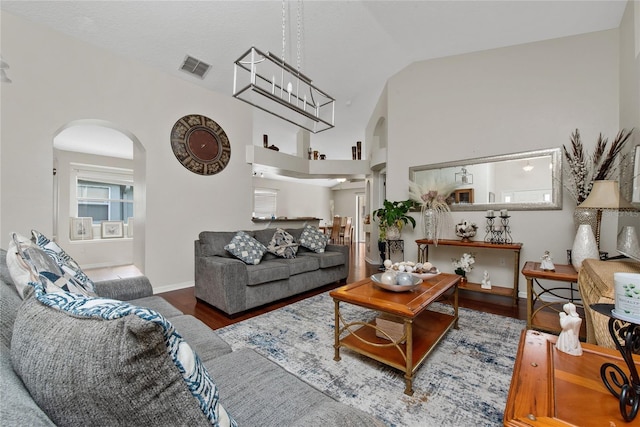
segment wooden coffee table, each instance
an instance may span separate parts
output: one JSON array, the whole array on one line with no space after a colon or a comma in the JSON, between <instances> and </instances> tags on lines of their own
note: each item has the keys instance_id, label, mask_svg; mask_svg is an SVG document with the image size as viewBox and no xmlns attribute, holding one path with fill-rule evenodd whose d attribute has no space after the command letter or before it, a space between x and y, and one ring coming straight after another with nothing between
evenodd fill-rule
<instances>
[{"instance_id":1,"label":"wooden coffee table","mask_svg":"<svg viewBox=\"0 0 640 427\"><path fill-rule=\"evenodd\" d=\"M504 414L504 425L516 427L531 426L625 426L638 425L637 419L631 423L626 423L621 415L619 400L608 391L600 375L601 366L605 363L613 363L628 375L629 371L619 351L594 345L582 343L583 356L574 356L558 351L555 346L556 336L532 330L523 330L515 364L509 393ZM637 367L640 371L640 356L632 356Z\"/></svg>"},{"instance_id":2,"label":"wooden coffee table","mask_svg":"<svg viewBox=\"0 0 640 427\"><path fill-rule=\"evenodd\" d=\"M330 292L330 296L334 299L335 311L335 360L340 361L340 347L344 347L405 372L405 394L413 395L412 384L414 374L436 345L452 327L458 329L458 286L460 275L442 273L434 277L423 280L422 284L408 292L393 292L379 288L369 279L364 280L343 286ZM405 335L393 342L376 336L375 320L367 323L363 321L345 322L340 313L340 302L357 305L389 315L404 323ZM427 310L428 306L446 294L453 297L452 305L454 310L453 315Z\"/></svg>"}]
</instances>

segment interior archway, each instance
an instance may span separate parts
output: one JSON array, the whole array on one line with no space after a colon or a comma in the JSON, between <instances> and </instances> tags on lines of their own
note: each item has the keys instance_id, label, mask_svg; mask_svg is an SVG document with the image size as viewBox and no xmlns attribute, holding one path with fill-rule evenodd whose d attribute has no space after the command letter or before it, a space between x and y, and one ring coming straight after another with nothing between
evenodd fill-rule
<instances>
[{"instance_id":1,"label":"interior archway","mask_svg":"<svg viewBox=\"0 0 640 427\"><path fill-rule=\"evenodd\" d=\"M137 137L131 132L105 120L86 119L69 122L57 130L53 137L54 178L53 193L54 207L53 229L56 240L85 268L108 267L118 265L133 264L144 273L145 255L145 228L146 208L145 204L146 150ZM117 184L132 182L127 188L133 188L133 219L114 216L112 204L101 201L91 200L93 208L102 208L119 221L109 221L117 226L113 234L104 234L106 224L97 218L92 223L91 233L81 236L77 234L78 216L92 217L76 199L79 178L86 179L87 174L105 181L112 181ZM126 181L119 182L120 177Z\"/></svg>"}]
</instances>

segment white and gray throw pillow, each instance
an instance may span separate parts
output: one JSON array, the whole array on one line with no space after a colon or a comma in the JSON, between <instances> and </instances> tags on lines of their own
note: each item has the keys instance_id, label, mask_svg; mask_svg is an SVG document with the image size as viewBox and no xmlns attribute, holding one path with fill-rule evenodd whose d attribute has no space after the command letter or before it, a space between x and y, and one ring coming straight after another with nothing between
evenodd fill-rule
<instances>
[{"instance_id":1,"label":"white and gray throw pillow","mask_svg":"<svg viewBox=\"0 0 640 427\"><path fill-rule=\"evenodd\" d=\"M263 256L267 252L267 248L261 243L243 231L238 231L229 244L225 245L224 249L249 265L255 265L259 264Z\"/></svg>"},{"instance_id":2,"label":"white and gray throw pillow","mask_svg":"<svg viewBox=\"0 0 640 427\"><path fill-rule=\"evenodd\" d=\"M282 228L277 228L267 248L267 250L277 256L287 259L295 258L299 244L294 242L294 237Z\"/></svg>"},{"instance_id":3,"label":"white and gray throw pillow","mask_svg":"<svg viewBox=\"0 0 640 427\"><path fill-rule=\"evenodd\" d=\"M299 240L300 245L314 252L319 253L323 253L328 242L328 237L322 232L316 228L305 224Z\"/></svg>"},{"instance_id":4,"label":"white and gray throw pillow","mask_svg":"<svg viewBox=\"0 0 640 427\"><path fill-rule=\"evenodd\" d=\"M160 314L153 310L110 299L89 297L65 292L46 293L42 281L30 283L27 297L20 308L15 322L11 348L12 365L36 402L57 425L193 425L238 426L220 404L218 389L197 355L175 330L172 324Z\"/></svg>"},{"instance_id":5,"label":"white and gray throw pillow","mask_svg":"<svg viewBox=\"0 0 640 427\"><path fill-rule=\"evenodd\" d=\"M92 280L83 272L78 263L57 244L38 231L32 229L32 239L38 247L48 254L51 258L55 260L58 265L73 284L75 287L84 289L86 292L80 292L86 295L96 295L95 290L95 286Z\"/></svg>"}]
</instances>

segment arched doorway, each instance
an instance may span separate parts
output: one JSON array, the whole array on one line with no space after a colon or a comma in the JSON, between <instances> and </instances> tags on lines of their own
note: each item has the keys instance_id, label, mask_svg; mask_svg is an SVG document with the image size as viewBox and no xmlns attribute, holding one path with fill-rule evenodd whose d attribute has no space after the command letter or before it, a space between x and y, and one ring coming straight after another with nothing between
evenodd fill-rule
<instances>
[{"instance_id":1,"label":"arched doorway","mask_svg":"<svg viewBox=\"0 0 640 427\"><path fill-rule=\"evenodd\" d=\"M146 154L144 147L134 134L110 122L99 120L77 120L62 126L53 136L54 165L53 196L54 204L54 237L84 268L108 267L119 265L134 264L140 271L144 271L145 249L144 243L146 210L144 202L145 198Z\"/></svg>"}]
</instances>

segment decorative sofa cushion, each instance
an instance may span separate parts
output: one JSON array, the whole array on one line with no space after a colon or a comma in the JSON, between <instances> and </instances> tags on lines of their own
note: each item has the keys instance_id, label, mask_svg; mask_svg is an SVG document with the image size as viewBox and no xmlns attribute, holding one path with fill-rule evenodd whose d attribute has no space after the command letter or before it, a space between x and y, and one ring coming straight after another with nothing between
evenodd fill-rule
<instances>
[{"instance_id":1,"label":"decorative sofa cushion","mask_svg":"<svg viewBox=\"0 0 640 427\"><path fill-rule=\"evenodd\" d=\"M227 251L231 253L239 259L250 265L255 265L259 264L267 249L264 245L243 231L238 231L232 239L231 242L224 247Z\"/></svg>"},{"instance_id":2,"label":"decorative sofa cushion","mask_svg":"<svg viewBox=\"0 0 640 427\"><path fill-rule=\"evenodd\" d=\"M32 230L32 239L36 245L46 252L50 257L54 259L63 272L70 277L75 286L85 289L88 295L96 295L95 290L95 286L93 282L82 270L77 262L70 256L58 245L36 230Z\"/></svg>"},{"instance_id":3,"label":"decorative sofa cushion","mask_svg":"<svg viewBox=\"0 0 640 427\"><path fill-rule=\"evenodd\" d=\"M295 243L293 236L283 229L277 228L267 248L267 250L277 256L288 259L295 259L299 244Z\"/></svg>"},{"instance_id":4,"label":"decorative sofa cushion","mask_svg":"<svg viewBox=\"0 0 640 427\"><path fill-rule=\"evenodd\" d=\"M39 274L46 278L45 287L47 292L65 291L90 296L95 296L95 294L85 288L83 283L78 282L74 277L63 271L53 258L47 253L36 245L30 240L16 233L11 233L11 239L6 257L7 265L12 276L13 282L20 296L24 299L24 293L30 281L37 281Z\"/></svg>"},{"instance_id":5,"label":"decorative sofa cushion","mask_svg":"<svg viewBox=\"0 0 640 427\"><path fill-rule=\"evenodd\" d=\"M11 348L11 355L13 366L39 407L58 425L198 425L237 426L219 403L218 390L199 358L175 330L171 323L155 311L115 300L87 297L70 293L45 293L42 282L31 282L32 287L16 316Z\"/></svg>"},{"instance_id":6,"label":"decorative sofa cushion","mask_svg":"<svg viewBox=\"0 0 640 427\"><path fill-rule=\"evenodd\" d=\"M324 253L326 245L328 241L328 237L322 232L316 228L306 224L300 236L299 241L300 245L317 253Z\"/></svg>"}]
</instances>

